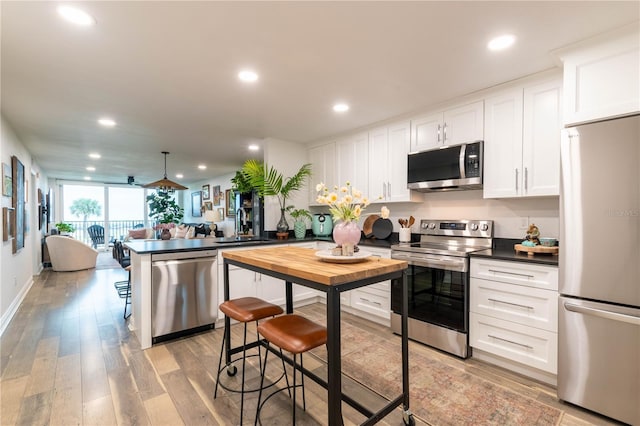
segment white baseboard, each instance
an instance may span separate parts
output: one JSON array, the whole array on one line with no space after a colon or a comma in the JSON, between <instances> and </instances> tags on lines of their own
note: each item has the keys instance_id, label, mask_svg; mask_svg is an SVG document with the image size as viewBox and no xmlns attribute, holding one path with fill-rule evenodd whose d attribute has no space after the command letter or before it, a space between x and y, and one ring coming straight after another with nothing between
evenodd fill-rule
<instances>
[{"instance_id":1,"label":"white baseboard","mask_svg":"<svg viewBox=\"0 0 640 426\"><path fill-rule=\"evenodd\" d=\"M17 311L20 305L26 296L28 292L31 288L34 282L31 276L28 281L23 286L19 293L0 320L0 335L1 337L12 319Z\"/></svg>"}]
</instances>

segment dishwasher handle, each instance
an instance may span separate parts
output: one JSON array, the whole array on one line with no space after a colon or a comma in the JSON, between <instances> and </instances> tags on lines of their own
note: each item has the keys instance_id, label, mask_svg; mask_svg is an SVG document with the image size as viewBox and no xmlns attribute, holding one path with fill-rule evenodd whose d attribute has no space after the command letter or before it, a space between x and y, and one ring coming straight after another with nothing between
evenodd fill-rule
<instances>
[{"instance_id":1,"label":"dishwasher handle","mask_svg":"<svg viewBox=\"0 0 640 426\"><path fill-rule=\"evenodd\" d=\"M184 259L170 260L152 261L152 266L162 266L181 265L195 263L201 263L209 261L213 263L216 259L214 256L209 258L198 258Z\"/></svg>"},{"instance_id":2,"label":"dishwasher handle","mask_svg":"<svg viewBox=\"0 0 640 426\"><path fill-rule=\"evenodd\" d=\"M151 256L151 262L162 261L178 260L191 259L214 258L217 256L217 250L195 250L197 251L178 252L155 254Z\"/></svg>"}]
</instances>

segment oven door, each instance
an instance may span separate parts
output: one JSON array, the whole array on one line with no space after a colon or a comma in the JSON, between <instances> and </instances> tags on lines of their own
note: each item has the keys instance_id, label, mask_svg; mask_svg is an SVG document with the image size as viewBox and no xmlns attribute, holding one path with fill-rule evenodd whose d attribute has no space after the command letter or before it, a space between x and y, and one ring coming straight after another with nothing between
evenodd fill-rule
<instances>
[{"instance_id":1,"label":"oven door","mask_svg":"<svg viewBox=\"0 0 640 426\"><path fill-rule=\"evenodd\" d=\"M461 258L446 256L418 256L407 253L393 253L392 258L408 260L408 302L409 306L408 317L420 321L429 323L464 333L468 332L469 279L467 258ZM391 299L391 308L394 313L402 314L402 283L400 279L392 280Z\"/></svg>"}]
</instances>

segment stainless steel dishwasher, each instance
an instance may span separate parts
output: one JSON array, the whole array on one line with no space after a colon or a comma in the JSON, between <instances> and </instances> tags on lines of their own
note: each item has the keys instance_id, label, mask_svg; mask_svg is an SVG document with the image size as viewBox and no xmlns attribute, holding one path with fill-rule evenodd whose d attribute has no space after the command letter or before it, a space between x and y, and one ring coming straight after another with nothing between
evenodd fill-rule
<instances>
[{"instance_id":1,"label":"stainless steel dishwasher","mask_svg":"<svg viewBox=\"0 0 640 426\"><path fill-rule=\"evenodd\" d=\"M216 260L217 250L205 250L182 253L178 252L152 255L152 271L151 306L152 338L153 343L191 333L213 328L217 315L217 290L216 281L217 267Z\"/></svg>"}]
</instances>

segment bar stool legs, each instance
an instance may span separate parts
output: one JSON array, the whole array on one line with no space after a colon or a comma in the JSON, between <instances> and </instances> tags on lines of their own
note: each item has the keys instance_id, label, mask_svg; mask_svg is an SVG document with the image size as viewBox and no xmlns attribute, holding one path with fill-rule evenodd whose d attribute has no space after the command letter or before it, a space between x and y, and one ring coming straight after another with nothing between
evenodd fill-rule
<instances>
[{"instance_id":1,"label":"bar stool legs","mask_svg":"<svg viewBox=\"0 0 640 426\"><path fill-rule=\"evenodd\" d=\"M267 348L261 374L261 382L254 425L261 424L260 417L260 411L268 399L284 389L280 389L273 392L262 401L262 390L266 373L268 355L271 343L280 348L281 356L283 350L291 353L293 357L292 416L293 425L296 425L296 388L302 386L303 408L306 412L306 397L304 387L304 376L303 353L322 345L326 345L327 339L327 329L299 315L290 314L267 320L258 326L258 331L267 341ZM296 372L297 358L298 354L300 361L301 385L297 385ZM287 379L287 389L289 389L289 384Z\"/></svg>"},{"instance_id":2,"label":"bar stool legs","mask_svg":"<svg viewBox=\"0 0 640 426\"><path fill-rule=\"evenodd\" d=\"M259 320L281 314L284 311L278 306L253 297L246 297L227 301L220 305L220 310L228 317L244 324L243 334L242 357L232 361L224 366L222 364L222 358L225 353L225 343L227 346L227 350L231 351L231 342L226 342L226 333L223 335L216 379L216 384L214 392L214 400L217 396L219 386L228 391L241 393L240 416L240 424L242 424L244 411L244 394L258 391L258 388L248 390L245 389L246 371L246 360L248 356L257 356L255 355L246 355L247 347L258 347L259 371L262 371L261 343L259 335L256 330L256 342L247 345L247 325L251 322L255 322L257 328ZM237 367L231 364L242 359L242 369L241 386L240 390L230 388L219 381L222 371L226 369L228 376L233 377L237 372ZM274 381L270 386L274 385L277 381ZM284 375L287 380L288 387L288 378ZM263 384L261 381L260 389Z\"/></svg>"}]
</instances>

